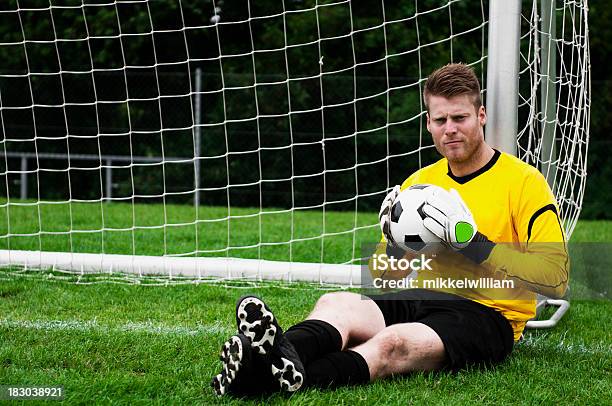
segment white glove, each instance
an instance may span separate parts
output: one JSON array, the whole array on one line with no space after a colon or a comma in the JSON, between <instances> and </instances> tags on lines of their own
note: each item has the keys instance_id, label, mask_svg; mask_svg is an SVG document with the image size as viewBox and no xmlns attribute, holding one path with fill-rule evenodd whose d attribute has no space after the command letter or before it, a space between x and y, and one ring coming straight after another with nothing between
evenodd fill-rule
<instances>
[{"instance_id":1,"label":"white glove","mask_svg":"<svg viewBox=\"0 0 612 406\"><path fill-rule=\"evenodd\" d=\"M395 241L394 241L390 231L390 217L391 209L395 200L400 192L400 185L395 185L392 189L386 196L383 201L379 213L379 217L380 227L386 241L390 244L395 244Z\"/></svg>"},{"instance_id":2,"label":"white glove","mask_svg":"<svg viewBox=\"0 0 612 406\"><path fill-rule=\"evenodd\" d=\"M459 250L465 248L472 240L477 233L477 226L469 209L455 189L451 189L449 193L443 189L438 189L429 195L423 208L423 212L428 216L422 221L425 227L441 239L454 250Z\"/></svg>"}]
</instances>

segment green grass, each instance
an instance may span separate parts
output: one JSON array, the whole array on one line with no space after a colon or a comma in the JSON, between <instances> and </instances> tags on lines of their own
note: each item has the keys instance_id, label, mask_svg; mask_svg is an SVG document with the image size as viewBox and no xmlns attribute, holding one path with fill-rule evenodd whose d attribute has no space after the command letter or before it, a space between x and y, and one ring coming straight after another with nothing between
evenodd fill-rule
<instances>
[{"instance_id":1,"label":"green grass","mask_svg":"<svg viewBox=\"0 0 612 406\"><path fill-rule=\"evenodd\" d=\"M280 209L266 208L261 212L258 208L232 208L230 213L226 207L208 207L197 212L192 205L134 205L123 203L104 204L96 203L40 203L20 201L16 204L0 206L0 249L57 251L147 255L174 255L197 254L201 256L223 256L280 260L291 258L295 261L341 263L351 260L353 249L358 252L362 243L376 242L380 236L375 214L370 213L337 212L318 210L296 210L292 212Z\"/></svg>"},{"instance_id":2,"label":"green grass","mask_svg":"<svg viewBox=\"0 0 612 406\"><path fill-rule=\"evenodd\" d=\"M175 285L162 287L106 283L83 285L46 279L42 275L23 279L0 270L0 385L65 385L66 403L79 404L102 403L131 404L237 404L246 401L229 397L215 398L208 384L220 365L217 356L220 345L234 330L233 312L236 299L247 293L254 293L264 298L275 311L282 325L286 327L304 318L323 291L308 285L197 284ZM252 403L328 404L559 404L609 404L612 391L612 334L609 328L612 306L611 300L574 300L570 310L555 329L547 331L530 331L505 363L493 369L402 376L358 387L324 391L306 390L289 397L282 394L245 400ZM574 235L576 241L612 242L612 222L579 222ZM300 213L300 229L316 233L321 229L322 213ZM353 240L336 242L329 236L329 258L341 258L352 246ZM327 213L329 226L338 227L354 220L352 213ZM73 229L92 227L94 221L80 214L78 222L73 218ZM115 252L130 251L132 239L129 235L117 243ZM121 213L108 206L105 215L108 221L114 216L121 222ZM23 230L32 225L13 213L10 219L22 223ZM156 247L148 247L145 239L139 253L155 253ZM43 243L53 251L53 237ZM320 238L311 249L315 252L322 246ZM281 236L286 225L282 223L276 227ZM44 227L60 229L51 222ZM160 241L152 238L149 243L153 245ZM252 239L253 233L241 238Z\"/></svg>"},{"instance_id":3,"label":"green grass","mask_svg":"<svg viewBox=\"0 0 612 406\"><path fill-rule=\"evenodd\" d=\"M231 289L221 286L186 286L152 287L102 284L86 286L21 279L2 282L0 286L0 379L3 384L38 385L64 385L68 403L108 402L128 404L137 403L237 403L237 399L213 397L208 382L220 367L217 358L219 346L234 330L233 310L236 299L247 292L255 293L267 300L285 326L295 323L305 316L322 292L306 286L295 286L292 290L275 287ZM495 369L465 371L458 374L419 374L382 381L362 387L325 391L308 390L288 398L280 394L267 398L255 398L250 401L303 404L356 403L420 403L457 404L486 402L491 404L548 403L604 404L612 389L612 337L607 324L612 310L610 301L573 303L570 311L553 331L530 332L508 361Z\"/></svg>"}]
</instances>

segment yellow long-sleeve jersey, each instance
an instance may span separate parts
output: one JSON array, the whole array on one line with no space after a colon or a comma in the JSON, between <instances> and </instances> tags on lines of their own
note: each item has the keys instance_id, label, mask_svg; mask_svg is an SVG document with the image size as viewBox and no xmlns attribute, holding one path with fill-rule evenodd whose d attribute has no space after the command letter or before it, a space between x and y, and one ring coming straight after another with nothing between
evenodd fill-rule
<instances>
[{"instance_id":1,"label":"yellow long-sleeve jersey","mask_svg":"<svg viewBox=\"0 0 612 406\"><path fill-rule=\"evenodd\" d=\"M551 297L561 297L565 293L569 277L569 263L563 230L558 215L557 203L545 179L537 169L508 154L495 151L493 158L482 168L474 173L463 177L455 177L451 171L445 158L416 172L406 179L401 186L402 190L414 184L434 184L447 190L456 189L472 213L479 231L496 245L479 265L461 254L451 254L439 257L432 271L418 272L418 279L491 277L515 281L515 287L500 294L500 290L479 287L474 289L438 289L465 297L496 309L508 319L513 327L515 340L519 339L526 322L535 315L536 292Z\"/></svg>"}]
</instances>

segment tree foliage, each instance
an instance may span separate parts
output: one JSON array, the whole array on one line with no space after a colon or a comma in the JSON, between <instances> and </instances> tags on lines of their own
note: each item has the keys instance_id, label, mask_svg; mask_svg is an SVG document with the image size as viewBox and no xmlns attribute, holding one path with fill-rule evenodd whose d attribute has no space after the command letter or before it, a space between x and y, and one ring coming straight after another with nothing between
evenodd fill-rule
<instances>
[{"instance_id":1,"label":"tree foliage","mask_svg":"<svg viewBox=\"0 0 612 406\"><path fill-rule=\"evenodd\" d=\"M348 203L334 205L333 209L354 209L356 194L360 210L376 208L383 182L400 183L410 172L437 159L424 125L421 98L421 81L431 70L451 61L469 62L482 75L483 15L479 2L430 0L416 2L384 1L384 11L380 1L341 2L304 0L278 2L157 0L149 2L86 1L83 8L81 0L61 1L62 7L49 7L49 1L18 1L5 2L0 33L4 46L0 46L0 93L3 110L3 141L8 151L188 158L181 162L115 164L116 196L142 195L157 200L162 193L171 192L168 198L186 202L193 198L195 135L195 75L201 71L201 128L200 182L205 203L239 205L312 206L345 199ZM105 183L101 168L92 188L92 171L39 171L31 185L50 182L54 187L44 189L45 198L98 198ZM37 161L41 169L67 169L68 161ZM607 128L602 119L604 110L593 108L593 128ZM100 167L104 162L82 162L78 166ZM11 194L17 194L16 185L7 177ZM595 37L592 42L608 48L608 43ZM7 160L9 166L18 164L18 160ZM210 18L220 17L218 25Z\"/></svg>"}]
</instances>

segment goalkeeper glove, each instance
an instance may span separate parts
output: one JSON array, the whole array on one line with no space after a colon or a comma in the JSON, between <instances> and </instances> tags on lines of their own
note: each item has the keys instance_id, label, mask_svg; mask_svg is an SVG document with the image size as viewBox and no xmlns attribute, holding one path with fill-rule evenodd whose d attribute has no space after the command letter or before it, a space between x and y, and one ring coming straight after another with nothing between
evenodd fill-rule
<instances>
[{"instance_id":1,"label":"goalkeeper glove","mask_svg":"<svg viewBox=\"0 0 612 406\"><path fill-rule=\"evenodd\" d=\"M426 203L423 207L423 211L427 216L423 222L424 226L442 240L449 246L456 251L465 248L474 238L477 232L477 226L470 211L461 198L456 190L451 188L450 193L443 189L436 190L427 198Z\"/></svg>"},{"instance_id":2,"label":"goalkeeper glove","mask_svg":"<svg viewBox=\"0 0 612 406\"><path fill-rule=\"evenodd\" d=\"M427 199L422 211L428 216L423 221L424 226L446 243L450 247L478 264L482 263L490 254L495 245L483 234L477 231L477 226L469 209L455 189L451 189L450 193L440 188L432 193Z\"/></svg>"}]
</instances>

